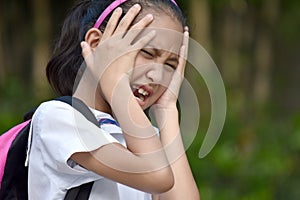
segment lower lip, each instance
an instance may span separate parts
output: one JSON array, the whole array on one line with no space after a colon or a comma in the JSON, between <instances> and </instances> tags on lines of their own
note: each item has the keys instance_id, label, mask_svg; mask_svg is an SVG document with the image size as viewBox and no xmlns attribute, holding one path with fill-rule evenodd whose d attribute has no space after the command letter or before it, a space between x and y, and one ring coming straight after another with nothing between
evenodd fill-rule
<instances>
[{"instance_id":1,"label":"lower lip","mask_svg":"<svg viewBox=\"0 0 300 200\"><path fill-rule=\"evenodd\" d=\"M139 100L141 99L136 98L136 99L138 103L141 107L145 106L146 104L145 100L143 101Z\"/></svg>"}]
</instances>

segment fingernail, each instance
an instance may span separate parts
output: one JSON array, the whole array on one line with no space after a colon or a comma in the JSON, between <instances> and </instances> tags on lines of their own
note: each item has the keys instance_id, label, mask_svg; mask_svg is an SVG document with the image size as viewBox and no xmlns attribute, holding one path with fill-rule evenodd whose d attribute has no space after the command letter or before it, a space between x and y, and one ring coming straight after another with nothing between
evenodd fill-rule
<instances>
[{"instance_id":1,"label":"fingernail","mask_svg":"<svg viewBox=\"0 0 300 200\"><path fill-rule=\"evenodd\" d=\"M154 18L152 14L147 14L146 17L150 19L153 19Z\"/></svg>"},{"instance_id":2,"label":"fingernail","mask_svg":"<svg viewBox=\"0 0 300 200\"><path fill-rule=\"evenodd\" d=\"M139 9L141 9L141 6L139 4L135 4L134 7L134 8Z\"/></svg>"},{"instance_id":3,"label":"fingernail","mask_svg":"<svg viewBox=\"0 0 300 200\"><path fill-rule=\"evenodd\" d=\"M116 14L117 13L122 11L122 9L123 8L119 7L115 9Z\"/></svg>"}]
</instances>

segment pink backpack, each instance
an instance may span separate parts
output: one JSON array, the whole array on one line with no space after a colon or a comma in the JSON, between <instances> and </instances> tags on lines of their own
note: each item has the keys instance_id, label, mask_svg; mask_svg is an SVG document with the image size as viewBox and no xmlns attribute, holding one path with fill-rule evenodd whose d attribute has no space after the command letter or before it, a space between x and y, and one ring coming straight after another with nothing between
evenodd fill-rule
<instances>
[{"instance_id":1,"label":"pink backpack","mask_svg":"<svg viewBox=\"0 0 300 200\"><path fill-rule=\"evenodd\" d=\"M30 122L30 120L28 120L12 128L2 135L0 137L0 145L1 143L0 154L1 161L0 164L0 187L1 189L4 172L5 166L6 163L9 150L13 142L19 133L24 129L27 129L24 127L29 126Z\"/></svg>"},{"instance_id":2,"label":"pink backpack","mask_svg":"<svg viewBox=\"0 0 300 200\"><path fill-rule=\"evenodd\" d=\"M26 154L27 142L30 126L30 121L32 120L28 120L16 126L0 136L0 159L1 157L0 166L0 200L4 197L9 196L9 194L14 193L13 191L18 191L16 194L17 199L27 199L27 174L28 176L27 168L25 165Z\"/></svg>"},{"instance_id":3,"label":"pink backpack","mask_svg":"<svg viewBox=\"0 0 300 200\"><path fill-rule=\"evenodd\" d=\"M35 109L30 112L24 117L24 122L17 125L13 127L9 130L0 136L0 199L3 200L13 199L20 200L28 200L28 167L25 166L25 162L26 158L28 139L31 121L31 117L33 116ZM83 114L86 118L97 126L99 126L99 123L93 114L85 104L80 100L70 96L63 96L65 97L60 97L54 100L62 101L72 106L77 110ZM65 197L65 200L83 200L88 199L92 188L93 182L90 182L74 188L69 189Z\"/></svg>"}]
</instances>

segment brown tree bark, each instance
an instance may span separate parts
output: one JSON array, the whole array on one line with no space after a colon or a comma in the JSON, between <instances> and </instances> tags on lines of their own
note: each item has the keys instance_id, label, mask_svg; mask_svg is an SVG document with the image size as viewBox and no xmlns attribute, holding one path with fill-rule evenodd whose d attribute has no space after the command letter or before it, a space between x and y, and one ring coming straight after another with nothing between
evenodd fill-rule
<instances>
[{"instance_id":1,"label":"brown tree bark","mask_svg":"<svg viewBox=\"0 0 300 200\"><path fill-rule=\"evenodd\" d=\"M256 40L255 54L256 70L256 74L254 80L253 88L254 100L256 104L262 106L266 104L268 100L270 95L271 85L271 78L272 66L273 64L272 59L274 55L273 43L272 38L272 31L273 29L279 14L279 0L265 0L261 12L261 18L263 23L264 23L259 32L258 37Z\"/></svg>"},{"instance_id":2,"label":"brown tree bark","mask_svg":"<svg viewBox=\"0 0 300 200\"><path fill-rule=\"evenodd\" d=\"M1 1L0 3L0 86L4 85L5 81L6 73L6 63L4 47L5 46L4 42L4 38L5 30L4 32L5 26L5 20L3 6Z\"/></svg>"},{"instance_id":3,"label":"brown tree bark","mask_svg":"<svg viewBox=\"0 0 300 200\"><path fill-rule=\"evenodd\" d=\"M3 19L0 14L0 86L2 86L4 84L5 70L4 56L3 41L2 42L3 34Z\"/></svg>"},{"instance_id":4,"label":"brown tree bark","mask_svg":"<svg viewBox=\"0 0 300 200\"><path fill-rule=\"evenodd\" d=\"M211 30L210 26L211 26L210 12L210 8L207 0L193 0L195 1L190 1L189 5L189 9L190 13L188 17L190 22L191 30L191 37L202 45L206 50L206 51L210 52L211 48Z\"/></svg>"},{"instance_id":5,"label":"brown tree bark","mask_svg":"<svg viewBox=\"0 0 300 200\"><path fill-rule=\"evenodd\" d=\"M42 1L38 0L31 0L32 5L34 26L35 38L33 46L33 81L34 93L38 99L44 98L49 95L49 88L46 77L45 72L46 65L49 59L50 55L50 47L49 43L51 34L51 15L50 0L44 0Z\"/></svg>"}]
</instances>

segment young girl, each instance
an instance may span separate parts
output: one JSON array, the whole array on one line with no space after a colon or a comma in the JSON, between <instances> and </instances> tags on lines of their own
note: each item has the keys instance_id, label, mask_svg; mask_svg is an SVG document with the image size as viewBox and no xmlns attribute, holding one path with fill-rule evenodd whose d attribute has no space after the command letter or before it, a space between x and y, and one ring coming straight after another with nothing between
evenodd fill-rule
<instances>
[{"instance_id":1,"label":"young girl","mask_svg":"<svg viewBox=\"0 0 300 200\"><path fill-rule=\"evenodd\" d=\"M65 21L53 56L47 66L47 77L54 90L60 95L67 95L76 97L88 105L99 121L100 128L91 123L69 105L58 101L49 101L40 105L33 117L31 131L30 148L28 152L29 168L29 199L64 199L68 189L93 181L93 186L89 199L105 200L180 199L199 200L199 194L188 163L180 135L176 102L184 71L189 36L182 13L174 0L83 0L72 9ZM154 128L143 111L150 107L160 132Z\"/></svg>"}]
</instances>

